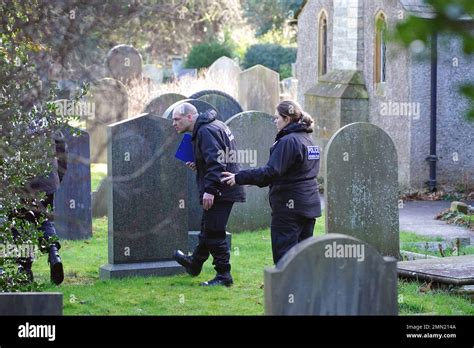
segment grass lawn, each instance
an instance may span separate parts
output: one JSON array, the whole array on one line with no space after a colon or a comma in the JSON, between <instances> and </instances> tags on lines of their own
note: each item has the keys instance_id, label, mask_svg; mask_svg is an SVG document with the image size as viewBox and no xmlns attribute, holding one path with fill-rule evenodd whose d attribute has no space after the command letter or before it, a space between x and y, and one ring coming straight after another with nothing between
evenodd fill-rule
<instances>
[{"instance_id":1,"label":"grass lawn","mask_svg":"<svg viewBox=\"0 0 474 348\"><path fill-rule=\"evenodd\" d=\"M107 218L94 219L94 230L93 239L82 241L63 241L61 253L65 266L66 280L59 288L49 282L49 272L45 255L35 262L34 267L35 276L40 282L44 282L43 291L61 291L64 295L64 315L260 315L264 315L263 280L263 269L272 265L271 247L269 230L233 234L231 259L235 284L232 288L206 288L198 286L199 282L210 279L215 275L210 261L206 262L202 274L195 278L185 275L165 277L132 278L120 280L102 281L98 279L98 268L107 262ZM474 307L469 299L440 290L423 293L419 291L421 283L399 281L399 309L402 314L474 315ZM324 219L317 220L315 235L324 234ZM419 237L402 232L401 241L411 241Z\"/></svg>"}]
</instances>

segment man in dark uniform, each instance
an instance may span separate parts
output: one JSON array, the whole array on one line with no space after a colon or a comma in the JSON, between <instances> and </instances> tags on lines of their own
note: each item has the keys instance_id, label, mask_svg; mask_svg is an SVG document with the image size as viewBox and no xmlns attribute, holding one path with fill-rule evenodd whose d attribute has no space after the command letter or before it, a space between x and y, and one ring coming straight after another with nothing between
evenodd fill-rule
<instances>
[{"instance_id":1,"label":"man in dark uniform","mask_svg":"<svg viewBox=\"0 0 474 348\"><path fill-rule=\"evenodd\" d=\"M320 151L311 138L310 134L313 130L313 119L303 111L297 103L290 101L283 101L278 106L275 121L278 132L274 143L270 150L270 157L268 163L263 167L235 172L224 172L222 181L228 183L231 187L250 184L262 187L270 186L269 198L272 214L271 231L273 259L275 264L281 259L288 250L301 241L312 236L315 223L315 218L321 216L321 207L318 186L316 180L319 170Z\"/></svg>"},{"instance_id":2,"label":"man in dark uniform","mask_svg":"<svg viewBox=\"0 0 474 348\"><path fill-rule=\"evenodd\" d=\"M213 264L217 273L216 278L200 284L204 286L211 286L220 285L229 286L233 284L230 261L230 251L226 241L226 226L234 202L245 202L245 194L242 186L230 187L221 183L221 173L227 171L236 171L240 169L237 163L224 163L222 154L228 151L237 151L234 138L229 128L222 122L216 119L216 112L211 110L199 115L197 109L189 103L183 103L176 108L173 113L173 125L178 133L192 132L192 143L195 162L186 164L192 169L197 171L196 177L199 190L200 201L203 206L203 212L198 245L191 256L186 256L182 251L177 250L174 255L175 260L184 267L189 275L196 276L200 274L203 263L208 259L209 255L213 255Z\"/></svg>"},{"instance_id":3,"label":"man in dark uniform","mask_svg":"<svg viewBox=\"0 0 474 348\"><path fill-rule=\"evenodd\" d=\"M22 219L39 226L39 230L43 232L43 239L40 244L43 246L42 252L49 252L48 262L50 266L50 273L51 281L57 285L61 284L64 279L64 274L62 261L58 253L61 246L57 239L57 235L54 223L54 217L52 213L48 212L48 207L53 207L54 194L59 187L67 170L68 153L67 147L63 133L58 130L52 134L54 144L55 156L52 161L52 170L47 177L35 177L28 182L24 190L24 200L27 204L27 208L17 211L11 213L11 217ZM18 259L19 271L25 273L31 282L33 279L32 267L33 259L30 257ZM38 192L43 192L45 195L44 199L39 200L35 198ZM15 227L12 230L13 237L17 239L20 233Z\"/></svg>"}]
</instances>

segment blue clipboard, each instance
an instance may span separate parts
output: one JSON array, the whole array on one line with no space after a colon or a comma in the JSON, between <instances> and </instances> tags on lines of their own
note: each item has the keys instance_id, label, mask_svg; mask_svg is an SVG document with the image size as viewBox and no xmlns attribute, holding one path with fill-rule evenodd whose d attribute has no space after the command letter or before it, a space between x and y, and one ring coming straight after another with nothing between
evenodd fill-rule
<instances>
[{"instance_id":1,"label":"blue clipboard","mask_svg":"<svg viewBox=\"0 0 474 348\"><path fill-rule=\"evenodd\" d=\"M175 157L180 160L184 162L194 162L194 158L193 147L191 141L192 137L191 134L184 134L183 138L176 152Z\"/></svg>"}]
</instances>

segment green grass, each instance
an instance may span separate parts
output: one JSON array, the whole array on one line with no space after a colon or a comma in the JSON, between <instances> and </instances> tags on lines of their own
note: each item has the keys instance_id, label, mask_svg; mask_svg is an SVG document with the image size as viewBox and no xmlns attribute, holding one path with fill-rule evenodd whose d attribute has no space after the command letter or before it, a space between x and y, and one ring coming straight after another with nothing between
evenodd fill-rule
<instances>
[{"instance_id":1,"label":"green grass","mask_svg":"<svg viewBox=\"0 0 474 348\"><path fill-rule=\"evenodd\" d=\"M187 275L161 277L133 278L103 281L98 279L98 268L107 262L107 218L94 219L94 233L91 239L84 241L62 241L61 255L65 266L66 279L59 288L49 282L49 272L45 255L34 263L35 278L44 283L43 291L61 291L64 295L64 315L260 315L264 315L263 280L263 269L272 265L271 243L269 230L253 232L235 233L232 238L232 271L235 283L232 288L206 288L198 286L200 282L211 279L215 274L210 261L206 263L200 276L193 278ZM400 314L431 314L450 315L455 314L474 315L474 307L468 299L440 290L423 293L418 292L422 283L399 281L399 290ZM324 234L324 218L319 218L315 227L315 235ZM404 238L413 238L403 232Z\"/></svg>"},{"instance_id":2,"label":"green grass","mask_svg":"<svg viewBox=\"0 0 474 348\"><path fill-rule=\"evenodd\" d=\"M421 236L415 233L411 232L401 231L400 234L400 243L416 242L437 241L441 241L444 240L440 237L433 237Z\"/></svg>"}]
</instances>

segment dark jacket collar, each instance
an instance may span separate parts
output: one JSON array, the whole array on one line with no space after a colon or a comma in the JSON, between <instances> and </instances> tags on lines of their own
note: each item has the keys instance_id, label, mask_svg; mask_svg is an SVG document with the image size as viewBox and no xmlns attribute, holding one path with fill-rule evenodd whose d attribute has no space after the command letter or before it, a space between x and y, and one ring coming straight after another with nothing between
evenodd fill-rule
<instances>
[{"instance_id":1,"label":"dark jacket collar","mask_svg":"<svg viewBox=\"0 0 474 348\"><path fill-rule=\"evenodd\" d=\"M294 122L292 123L291 123L281 130L280 130L276 136L275 141L277 141L284 136L291 133L300 132L305 132L310 133L311 131L306 123L302 123Z\"/></svg>"},{"instance_id":2,"label":"dark jacket collar","mask_svg":"<svg viewBox=\"0 0 474 348\"><path fill-rule=\"evenodd\" d=\"M200 114L197 119L193 129L192 136L192 140L194 140L197 135L197 133L199 129L202 125L210 123L216 120L217 114L215 110L211 109Z\"/></svg>"}]
</instances>

